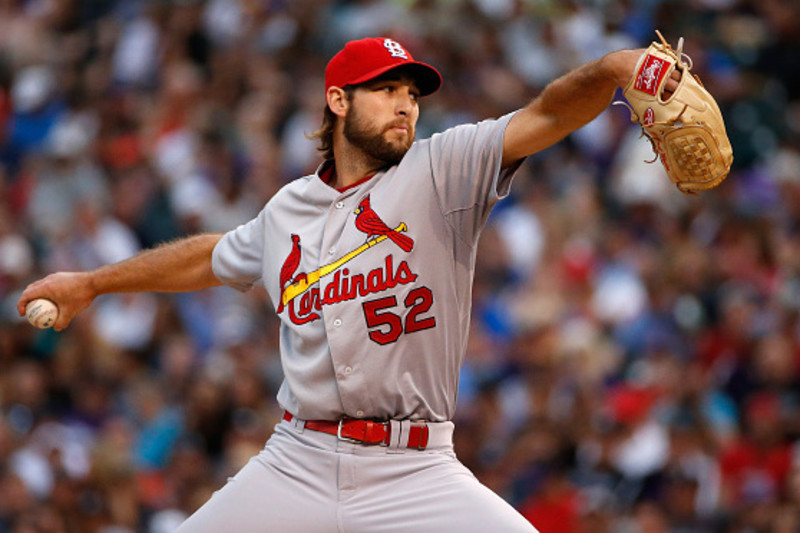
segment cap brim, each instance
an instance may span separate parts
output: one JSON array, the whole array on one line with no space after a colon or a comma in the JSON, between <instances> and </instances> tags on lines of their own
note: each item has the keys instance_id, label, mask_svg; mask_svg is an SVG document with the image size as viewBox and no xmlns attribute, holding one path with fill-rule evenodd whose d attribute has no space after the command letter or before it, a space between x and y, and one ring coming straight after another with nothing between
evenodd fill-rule
<instances>
[{"instance_id":1,"label":"cap brim","mask_svg":"<svg viewBox=\"0 0 800 533\"><path fill-rule=\"evenodd\" d=\"M384 74L394 70L406 70L415 81L420 92L420 96L427 96L437 91L440 87L442 83L442 78L439 72L431 66L425 63L414 61L410 61L387 66L376 69L352 81L347 85L355 85L368 82Z\"/></svg>"}]
</instances>

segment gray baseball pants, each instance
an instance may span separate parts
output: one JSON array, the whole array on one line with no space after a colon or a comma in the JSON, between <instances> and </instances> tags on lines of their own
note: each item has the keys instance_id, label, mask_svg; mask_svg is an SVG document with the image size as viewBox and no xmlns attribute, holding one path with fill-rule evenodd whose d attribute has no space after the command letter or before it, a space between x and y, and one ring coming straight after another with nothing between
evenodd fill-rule
<instances>
[{"instance_id":1,"label":"gray baseball pants","mask_svg":"<svg viewBox=\"0 0 800 533\"><path fill-rule=\"evenodd\" d=\"M341 441L336 436L305 429L303 420L295 419L290 422L282 421L261 452L251 460L178 529L178 533L240 532L343 533L400 533L417 532L466 533L473 532L536 533L536 529L505 501L479 482L470 471L457 460L452 447L453 423L433 424L427 450L406 449L393 442L389 447L371 446ZM393 427L392 434L401 434Z\"/></svg>"}]
</instances>

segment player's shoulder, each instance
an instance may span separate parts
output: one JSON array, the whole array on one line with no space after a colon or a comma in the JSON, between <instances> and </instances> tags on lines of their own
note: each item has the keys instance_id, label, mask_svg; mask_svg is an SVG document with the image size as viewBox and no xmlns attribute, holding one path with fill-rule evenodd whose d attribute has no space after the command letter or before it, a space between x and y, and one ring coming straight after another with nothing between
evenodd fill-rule
<instances>
[{"instance_id":1,"label":"player's shoulder","mask_svg":"<svg viewBox=\"0 0 800 533\"><path fill-rule=\"evenodd\" d=\"M451 124L441 131L433 134L429 139L436 141L442 138L465 136L471 136L480 131L491 131L497 128L504 128L514 113L513 112L496 118L493 117Z\"/></svg>"},{"instance_id":2,"label":"player's shoulder","mask_svg":"<svg viewBox=\"0 0 800 533\"><path fill-rule=\"evenodd\" d=\"M314 180L320 181L319 175L314 174L310 174L293 179L278 189L269 200L267 205L274 203L279 203L285 200L307 195L309 187L314 183Z\"/></svg>"}]
</instances>

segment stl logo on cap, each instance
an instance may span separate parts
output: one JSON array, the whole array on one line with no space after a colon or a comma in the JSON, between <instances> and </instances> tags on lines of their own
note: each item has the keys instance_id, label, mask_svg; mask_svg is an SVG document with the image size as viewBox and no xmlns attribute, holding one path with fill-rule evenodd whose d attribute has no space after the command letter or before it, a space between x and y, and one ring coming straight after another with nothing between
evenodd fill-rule
<instances>
[{"instance_id":1,"label":"stl logo on cap","mask_svg":"<svg viewBox=\"0 0 800 533\"><path fill-rule=\"evenodd\" d=\"M384 40L383 45L390 53L392 57L399 57L404 59L408 59L407 53L402 46L398 42L388 38Z\"/></svg>"}]
</instances>

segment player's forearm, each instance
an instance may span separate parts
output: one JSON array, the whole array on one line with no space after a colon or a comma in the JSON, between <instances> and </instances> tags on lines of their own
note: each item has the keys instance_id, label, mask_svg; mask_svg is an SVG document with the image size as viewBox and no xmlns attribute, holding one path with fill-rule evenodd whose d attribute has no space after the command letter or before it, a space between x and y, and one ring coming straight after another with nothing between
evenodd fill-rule
<instances>
[{"instance_id":1,"label":"player's forearm","mask_svg":"<svg viewBox=\"0 0 800 533\"><path fill-rule=\"evenodd\" d=\"M612 53L572 71L550 83L543 92L515 115L507 128L504 140L504 166L516 160L544 149L559 141L571 132L591 121L609 105L617 87L627 83L640 52L625 50Z\"/></svg>"},{"instance_id":2,"label":"player's forearm","mask_svg":"<svg viewBox=\"0 0 800 533\"><path fill-rule=\"evenodd\" d=\"M567 133L579 128L592 120L609 105L617 87L626 82L627 78L619 74L621 65L619 55L625 52L615 52L587 64L566 74L549 84L537 99L530 103L542 114L557 122L561 131Z\"/></svg>"},{"instance_id":3,"label":"player's forearm","mask_svg":"<svg viewBox=\"0 0 800 533\"><path fill-rule=\"evenodd\" d=\"M211 256L214 247L222 236L218 234L202 234L161 245L153 249L144 251L125 261L101 267L88 273L90 285L95 296L109 293L130 292L185 292L221 285L211 270Z\"/></svg>"},{"instance_id":4,"label":"player's forearm","mask_svg":"<svg viewBox=\"0 0 800 533\"><path fill-rule=\"evenodd\" d=\"M92 303L97 296L109 293L150 291L157 292L184 292L220 285L211 268L212 250L222 235L204 234L180 240L145 251L127 260L86 272L56 272L27 286L16 303L20 316L24 316L28 303L39 298L45 298L55 303L58 309L58 317L53 327L57 332L66 328L73 318Z\"/></svg>"}]
</instances>

